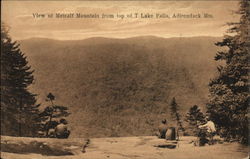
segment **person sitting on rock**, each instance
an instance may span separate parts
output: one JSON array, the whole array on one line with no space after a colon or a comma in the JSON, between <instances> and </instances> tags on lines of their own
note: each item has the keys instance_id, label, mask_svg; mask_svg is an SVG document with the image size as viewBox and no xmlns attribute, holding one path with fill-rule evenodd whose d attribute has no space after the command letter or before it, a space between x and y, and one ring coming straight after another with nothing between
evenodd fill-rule
<instances>
[{"instance_id":1,"label":"person sitting on rock","mask_svg":"<svg viewBox=\"0 0 250 159\"><path fill-rule=\"evenodd\" d=\"M67 121L65 119L61 119L59 124L57 125L55 129L55 133L57 138L68 138L68 137L70 134L70 132L67 127Z\"/></svg>"},{"instance_id":2,"label":"person sitting on rock","mask_svg":"<svg viewBox=\"0 0 250 159\"><path fill-rule=\"evenodd\" d=\"M158 137L164 139L166 138L166 133L168 129L167 122L167 120L165 119L163 120L162 121L160 125L159 124L158 131L159 129Z\"/></svg>"},{"instance_id":3,"label":"person sitting on rock","mask_svg":"<svg viewBox=\"0 0 250 159\"><path fill-rule=\"evenodd\" d=\"M209 119L209 117L206 117L207 123L203 125L200 125L199 128L206 128L208 133L215 133L216 131L215 125L214 122Z\"/></svg>"}]
</instances>

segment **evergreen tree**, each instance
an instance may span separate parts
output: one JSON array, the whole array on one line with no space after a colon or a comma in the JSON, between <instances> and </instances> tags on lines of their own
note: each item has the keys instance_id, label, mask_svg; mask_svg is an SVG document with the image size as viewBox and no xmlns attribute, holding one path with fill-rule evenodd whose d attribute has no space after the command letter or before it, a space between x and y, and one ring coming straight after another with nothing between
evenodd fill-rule
<instances>
[{"instance_id":1,"label":"evergreen tree","mask_svg":"<svg viewBox=\"0 0 250 159\"><path fill-rule=\"evenodd\" d=\"M189 110L189 111L186 116L186 120L189 124L191 130L194 135L197 135L198 131L199 122L200 123L204 123L205 121L205 116L201 111L197 105L192 106Z\"/></svg>"},{"instance_id":2,"label":"evergreen tree","mask_svg":"<svg viewBox=\"0 0 250 159\"><path fill-rule=\"evenodd\" d=\"M71 114L68 112L68 108L65 106L54 105L53 101L55 100L55 96L51 93L50 92L47 96L48 99L51 103L51 105L47 106L40 114L40 118L41 122L40 129L42 132L45 132L45 136L48 137L48 135L49 129L53 129L57 126L59 122L56 119L63 117L66 117Z\"/></svg>"},{"instance_id":3,"label":"evergreen tree","mask_svg":"<svg viewBox=\"0 0 250 159\"><path fill-rule=\"evenodd\" d=\"M241 16L239 23L233 23L229 24L232 26L229 30L228 35L226 35L222 41L217 43L216 45L224 48L225 46L227 50L218 52L215 57L215 61L223 61L226 63L224 65L218 67L218 76L209 83L210 89L210 100L207 106L208 112L211 118L216 124L219 127L221 135L222 135L228 139L236 139L244 143L248 143L248 120L247 113L248 115L249 92L249 84L248 79L249 63L248 65L249 58L250 38L249 33L250 19L249 14L250 2L247 0L242 0L240 3L240 9L238 12Z\"/></svg>"},{"instance_id":4,"label":"evergreen tree","mask_svg":"<svg viewBox=\"0 0 250 159\"><path fill-rule=\"evenodd\" d=\"M179 129L183 131L184 131L184 128L182 124L181 117L179 113L179 107L177 103L176 102L175 98L174 96L170 104L170 109L171 115L174 120L176 120L178 128Z\"/></svg>"},{"instance_id":5,"label":"evergreen tree","mask_svg":"<svg viewBox=\"0 0 250 159\"><path fill-rule=\"evenodd\" d=\"M33 81L33 77L31 69L26 58L19 48L19 45L15 42L12 41L8 34L8 29L3 23L1 26L1 135L28 136L32 136L36 135L37 121L36 121L39 110L38 109L38 105L34 104L36 103L35 95L29 92L28 87Z\"/></svg>"}]
</instances>

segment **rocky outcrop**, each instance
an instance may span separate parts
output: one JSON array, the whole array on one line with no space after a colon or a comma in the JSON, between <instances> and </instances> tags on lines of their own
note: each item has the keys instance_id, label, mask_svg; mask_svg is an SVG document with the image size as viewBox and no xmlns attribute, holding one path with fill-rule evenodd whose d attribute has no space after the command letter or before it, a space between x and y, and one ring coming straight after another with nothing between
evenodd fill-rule
<instances>
[{"instance_id":1,"label":"rocky outcrop","mask_svg":"<svg viewBox=\"0 0 250 159\"><path fill-rule=\"evenodd\" d=\"M1 136L1 152L7 152L20 154L24 154L33 153L40 154L48 156L56 156L75 155L81 153L87 142L88 144L88 140L82 139L73 140L75 139L67 140L67 139L37 138L18 137L2 136Z\"/></svg>"}]
</instances>

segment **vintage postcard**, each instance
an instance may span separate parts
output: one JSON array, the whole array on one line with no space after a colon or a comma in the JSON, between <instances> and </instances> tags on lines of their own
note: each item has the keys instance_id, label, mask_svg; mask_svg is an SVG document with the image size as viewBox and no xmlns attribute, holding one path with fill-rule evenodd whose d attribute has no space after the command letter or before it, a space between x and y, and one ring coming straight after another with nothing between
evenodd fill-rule
<instances>
[{"instance_id":1,"label":"vintage postcard","mask_svg":"<svg viewBox=\"0 0 250 159\"><path fill-rule=\"evenodd\" d=\"M250 1L246 0L186 0L182 1L174 0L109 0L94 1L46 0L2 0L1 5L1 159L14 159L18 158L29 159L63 158L80 159L186 159L224 159L231 158L235 159L248 158L248 142L249 134L248 130L249 76L249 49L250 45L249 28Z\"/></svg>"}]
</instances>

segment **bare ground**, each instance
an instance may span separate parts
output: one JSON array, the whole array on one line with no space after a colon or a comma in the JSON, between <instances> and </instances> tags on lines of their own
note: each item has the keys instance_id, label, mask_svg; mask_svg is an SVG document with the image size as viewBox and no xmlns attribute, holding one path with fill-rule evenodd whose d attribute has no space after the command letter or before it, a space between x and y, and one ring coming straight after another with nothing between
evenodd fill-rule
<instances>
[{"instance_id":1,"label":"bare ground","mask_svg":"<svg viewBox=\"0 0 250 159\"><path fill-rule=\"evenodd\" d=\"M231 159L237 159L248 158L249 147L241 145L237 143L224 143L201 147L197 147L193 145L192 141L196 139L195 137L181 137L179 142L177 143L160 139L156 137L152 136L142 136L138 137L130 137L108 138L92 138L88 140L80 138L63 139L25 138L1 137L1 151L5 151L5 152L1 152L1 158L4 159L70 159L169 159ZM13 151L17 146L6 152L6 144L9 145L14 143L18 143L22 147L21 145L31 145L35 143L42 143L42 145L47 145L47 147L51 152L56 151L71 152L67 155L55 153L53 156L53 153L47 155L41 151L48 151L43 146L43 150L39 151L31 150L37 153L29 153L27 149L25 154L17 151ZM176 144L176 148L170 147ZM82 152L85 146L85 153Z\"/></svg>"}]
</instances>

